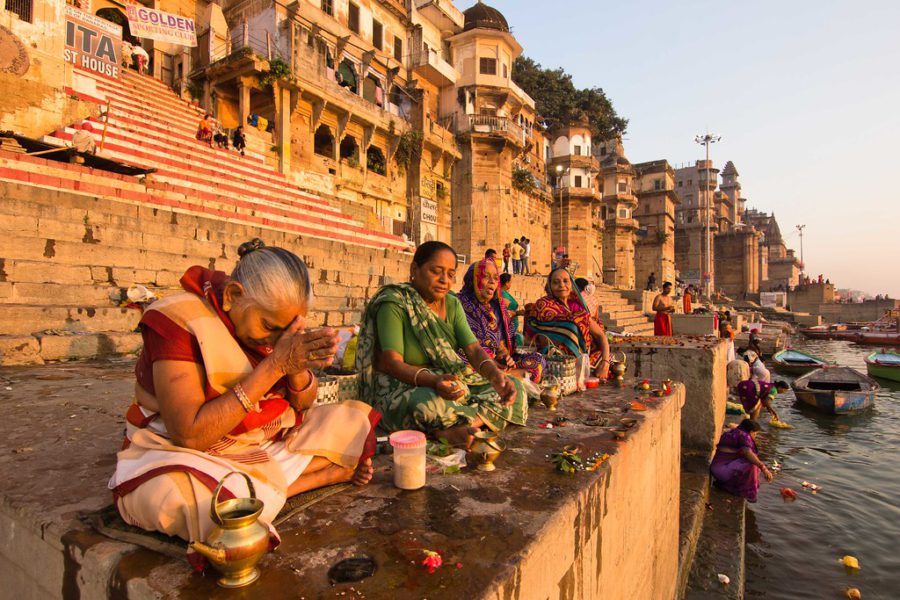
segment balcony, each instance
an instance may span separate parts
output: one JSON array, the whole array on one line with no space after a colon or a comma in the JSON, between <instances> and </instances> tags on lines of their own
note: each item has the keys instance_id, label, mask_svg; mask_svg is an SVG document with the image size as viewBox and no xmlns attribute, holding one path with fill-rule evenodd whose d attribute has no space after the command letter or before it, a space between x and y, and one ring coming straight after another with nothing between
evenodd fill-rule
<instances>
[{"instance_id":1,"label":"balcony","mask_svg":"<svg viewBox=\"0 0 900 600\"><path fill-rule=\"evenodd\" d=\"M464 26L465 19L462 11L455 7L450 0L416 0L416 7L422 14L426 18L443 31L451 31L457 34Z\"/></svg>"},{"instance_id":2,"label":"balcony","mask_svg":"<svg viewBox=\"0 0 900 600\"><path fill-rule=\"evenodd\" d=\"M436 50L429 48L423 44L418 50L413 57L413 67L416 74L424 77L436 85L441 86L452 85L456 83L459 77L459 73L446 61L441 56Z\"/></svg>"},{"instance_id":3,"label":"balcony","mask_svg":"<svg viewBox=\"0 0 900 600\"><path fill-rule=\"evenodd\" d=\"M459 119L457 127L457 133L487 134L500 135L509 139L520 146L524 147L525 143L525 132L519 125L512 120L502 117L483 115L464 115Z\"/></svg>"}]
</instances>

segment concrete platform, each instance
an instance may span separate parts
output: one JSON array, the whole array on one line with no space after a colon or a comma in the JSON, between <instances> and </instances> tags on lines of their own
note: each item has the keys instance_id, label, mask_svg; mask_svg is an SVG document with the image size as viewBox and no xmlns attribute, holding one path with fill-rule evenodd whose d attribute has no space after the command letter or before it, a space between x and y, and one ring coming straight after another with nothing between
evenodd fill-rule
<instances>
[{"instance_id":1,"label":"concrete platform","mask_svg":"<svg viewBox=\"0 0 900 600\"><path fill-rule=\"evenodd\" d=\"M391 486L390 456L376 457L377 474L369 486L324 500L280 526L283 545L263 560L261 580L238 593L217 588L214 574L195 575L184 562L106 538L87 529L78 518L111 503L106 486L122 436L124 411L131 399L133 362L58 365L0 370L0 400L7 432L0 458L0 472L6 485L0 493L0 578L5 596L18 598L317 598L540 599L620 598L659 600L675 598L678 578L681 417L685 388L677 384L671 396L647 401L648 411L628 410L635 395L630 386L619 389L609 387L564 399L555 414L535 407L526 426L503 433L509 447L492 474L466 470L456 475L431 475L425 489L406 493ZM607 451L612 457L597 471L568 476L555 472L546 455L572 443L580 443L588 454ZM330 586L325 573L337 560L362 554L370 555L379 563L376 575L360 583ZM627 416L638 420L625 441L615 442L607 428L585 426L576 420L598 411L614 420ZM432 575L420 564L423 548L443 551L445 566ZM536 426L560 414L570 419L570 426L544 430Z\"/></svg>"},{"instance_id":2,"label":"concrete platform","mask_svg":"<svg viewBox=\"0 0 900 600\"><path fill-rule=\"evenodd\" d=\"M727 397L727 345L724 340L698 336L677 336L669 339L650 337L645 340L631 341L627 338L621 338L610 347L615 356L624 351L627 358L627 375L641 379L646 378L658 380L668 378L683 382L687 388L686 402L681 421L682 447L685 453L711 459L714 448L724 422Z\"/></svg>"},{"instance_id":3,"label":"concrete platform","mask_svg":"<svg viewBox=\"0 0 900 600\"><path fill-rule=\"evenodd\" d=\"M746 503L745 499L727 494L712 487L709 492L709 510L706 515L689 579L685 600L740 600L744 599L745 545L745 521ZM718 574L725 574L731 580L727 586L719 583Z\"/></svg>"}]
</instances>

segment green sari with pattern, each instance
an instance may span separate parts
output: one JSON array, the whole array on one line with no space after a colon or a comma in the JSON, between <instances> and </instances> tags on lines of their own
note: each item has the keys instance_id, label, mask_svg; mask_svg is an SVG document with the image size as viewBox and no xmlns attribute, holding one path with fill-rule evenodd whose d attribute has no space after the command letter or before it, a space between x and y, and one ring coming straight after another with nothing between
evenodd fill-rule
<instances>
[{"instance_id":1,"label":"green sari with pattern","mask_svg":"<svg viewBox=\"0 0 900 600\"><path fill-rule=\"evenodd\" d=\"M523 381L515 377L509 377L516 387L516 397L510 405L504 405L490 383L460 358L453 342L455 338L449 324L434 313L411 284L390 284L382 287L369 302L365 311L359 337L356 359L361 399L382 413L381 428L390 432L405 429L415 429L428 433L471 422L480 417L488 428L494 431L502 429L508 424L524 425L527 419L528 403ZM379 309L386 303L393 303L401 308L429 361L428 369L437 374L454 374L467 392L458 400L446 400L430 387L418 387L405 383L375 369L375 356L378 351L377 316Z\"/></svg>"}]
</instances>

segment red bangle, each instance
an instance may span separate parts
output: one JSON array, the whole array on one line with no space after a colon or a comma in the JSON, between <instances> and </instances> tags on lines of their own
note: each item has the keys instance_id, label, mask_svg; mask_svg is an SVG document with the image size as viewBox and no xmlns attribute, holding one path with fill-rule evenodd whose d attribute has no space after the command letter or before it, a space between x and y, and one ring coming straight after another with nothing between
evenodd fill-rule
<instances>
[{"instance_id":1,"label":"red bangle","mask_svg":"<svg viewBox=\"0 0 900 600\"><path fill-rule=\"evenodd\" d=\"M315 379L314 375L310 369L306 369L306 371L309 375L310 378L308 383L301 389L297 389L291 386L290 381L288 379L287 386L288 391L294 394L299 394L309 390L312 384Z\"/></svg>"}]
</instances>

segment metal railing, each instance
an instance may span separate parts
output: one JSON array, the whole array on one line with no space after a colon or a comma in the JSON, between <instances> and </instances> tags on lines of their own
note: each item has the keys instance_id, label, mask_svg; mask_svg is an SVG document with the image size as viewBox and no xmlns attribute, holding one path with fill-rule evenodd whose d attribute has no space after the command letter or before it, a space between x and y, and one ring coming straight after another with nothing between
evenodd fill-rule
<instances>
[{"instance_id":1,"label":"metal railing","mask_svg":"<svg viewBox=\"0 0 900 600\"><path fill-rule=\"evenodd\" d=\"M520 140L524 145L525 139L525 135L523 129L517 124L513 120L503 117L484 115L468 115L459 122L458 133L470 132L483 133L508 133Z\"/></svg>"},{"instance_id":2,"label":"metal railing","mask_svg":"<svg viewBox=\"0 0 900 600\"><path fill-rule=\"evenodd\" d=\"M6 10L15 14L22 20L28 22L33 22L33 0L5 0L5 7Z\"/></svg>"}]
</instances>

